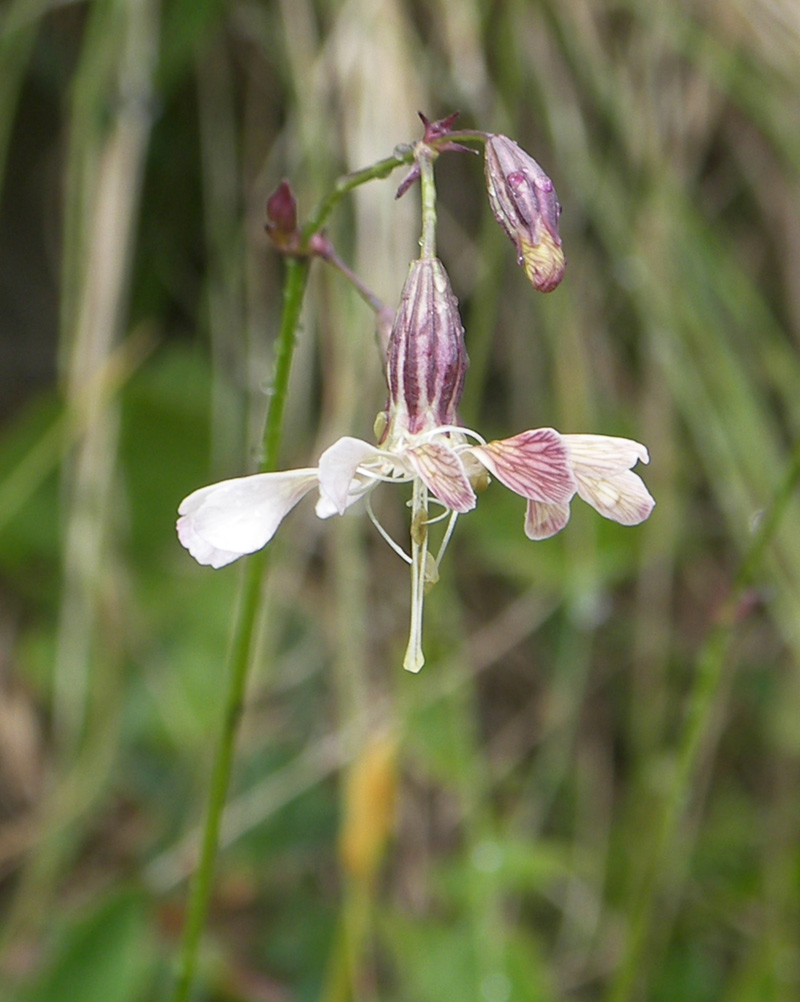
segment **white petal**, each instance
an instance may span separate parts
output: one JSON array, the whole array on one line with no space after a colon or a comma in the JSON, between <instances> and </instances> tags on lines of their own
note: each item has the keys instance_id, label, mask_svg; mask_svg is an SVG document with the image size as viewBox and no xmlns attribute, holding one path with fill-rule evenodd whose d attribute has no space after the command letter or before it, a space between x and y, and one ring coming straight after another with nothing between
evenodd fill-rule
<instances>
[{"instance_id":1,"label":"white petal","mask_svg":"<svg viewBox=\"0 0 800 1002\"><path fill-rule=\"evenodd\" d=\"M603 516L625 525L635 525L645 520L652 512L655 502L639 476L627 470L612 476L601 479L586 477L578 473L578 493L582 499L591 505Z\"/></svg>"},{"instance_id":2,"label":"white petal","mask_svg":"<svg viewBox=\"0 0 800 1002\"><path fill-rule=\"evenodd\" d=\"M191 516L184 516L177 520L176 528L180 542L200 564L218 569L232 562L240 557L241 553L223 550L214 547L198 536L194 529Z\"/></svg>"},{"instance_id":3,"label":"white petal","mask_svg":"<svg viewBox=\"0 0 800 1002\"><path fill-rule=\"evenodd\" d=\"M368 478L362 478L357 474L350 483L345 508L349 508L373 489L379 481ZM320 495L317 501L315 510L318 517L322 519L326 519L338 514L343 514L336 503L327 495L320 490Z\"/></svg>"},{"instance_id":4,"label":"white petal","mask_svg":"<svg viewBox=\"0 0 800 1002\"><path fill-rule=\"evenodd\" d=\"M359 464L382 453L374 446L360 439L344 436L331 445L321 456L319 462L319 476L320 498L316 513L323 518L336 512L342 515L350 503L362 496L365 490L361 490L354 498L350 499L351 486ZM362 486L361 481L357 481L355 488Z\"/></svg>"},{"instance_id":5,"label":"white petal","mask_svg":"<svg viewBox=\"0 0 800 1002\"><path fill-rule=\"evenodd\" d=\"M525 535L532 540L541 540L553 536L565 527L570 517L570 509L569 504L550 504L529 500L527 507L525 525Z\"/></svg>"},{"instance_id":6,"label":"white petal","mask_svg":"<svg viewBox=\"0 0 800 1002\"><path fill-rule=\"evenodd\" d=\"M271 539L283 518L318 481L317 470L302 469L293 471L259 474L225 481L202 488L189 495L180 505L177 528L179 539L199 563L219 568L243 555L259 550Z\"/></svg>"},{"instance_id":7,"label":"white petal","mask_svg":"<svg viewBox=\"0 0 800 1002\"><path fill-rule=\"evenodd\" d=\"M571 459L576 475L582 474L599 478L631 469L638 462L649 463L648 452L644 445L629 439L598 435L563 435L562 438L568 447Z\"/></svg>"}]
</instances>

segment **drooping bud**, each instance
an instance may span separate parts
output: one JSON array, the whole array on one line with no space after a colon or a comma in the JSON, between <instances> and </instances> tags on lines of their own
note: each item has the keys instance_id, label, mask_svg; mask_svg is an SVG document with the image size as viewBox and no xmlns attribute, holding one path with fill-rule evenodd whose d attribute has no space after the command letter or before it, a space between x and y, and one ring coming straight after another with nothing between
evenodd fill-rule
<instances>
[{"instance_id":1,"label":"drooping bud","mask_svg":"<svg viewBox=\"0 0 800 1002\"><path fill-rule=\"evenodd\" d=\"M297 203L288 180L283 180L268 198L266 205L267 222L265 227L274 244L281 250L287 252L295 252L299 246L300 236L297 219Z\"/></svg>"},{"instance_id":2,"label":"drooping bud","mask_svg":"<svg viewBox=\"0 0 800 1002\"><path fill-rule=\"evenodd\" d=\"M485 173L490 204L496 218L517 248L518 263L524 266L527 276L536 289L543 292L552 291L561 281L566 265L558 228L558 221L561 209L552 181L536 161L518 146L514 141L503 135L492 135L485 144Z\"/></svg>"},{"instance_id":3,"label":"drooping bud","mask_svg":"<svg viewBox=\"0 0 800 1002\"><path fill-rule=\"evenodd\" d=\"M438 426L455 424L468 363L463 330L456 301L446 271L438 258L423 258L413 262L404 286L390 337L387 356L387 377L389 388L389 436L406 431L415 434Z\"/></svg>"}]
</instances>

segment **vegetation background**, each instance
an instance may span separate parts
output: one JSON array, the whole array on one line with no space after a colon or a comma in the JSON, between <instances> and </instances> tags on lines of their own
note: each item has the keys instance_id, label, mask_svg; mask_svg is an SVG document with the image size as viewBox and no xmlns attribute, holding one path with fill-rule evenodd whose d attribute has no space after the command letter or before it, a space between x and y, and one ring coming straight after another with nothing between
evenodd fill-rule
<instances>
[{"instance_id":1,"label":"vegetation background","mask_svg":"<svg viewBox=\"0 0 800 1002\"><path fill-rule=\"evenodd\" d=\"M216 572L196 566L173 536L176 504L197 485L252 470L269 388L284 266L263 235L265 196L286 175L307 214L342 172L367 165L419 136L418 108L433 118L460 109L462 125L513 135L553 176L563 207L566 281L550 296L535 295L487 207L479 158L445 156L439 161L440 249L462 307L472 362L462 417L490 438L541 425L635 437L651 449L645 478L659 505L646 525L626 530L576 503L568 530L543 544L523 538L523 502L497 486L461 522L426 610L426 669L414 678L400 668L407 630L408 572L363 518L317 521L311 502L296 508L275 540L257 665L250 681L196 997L217 1002L652 1000L656 1002L790 1002L800 995L800 505L786 487L800 422L800 7L792 0L507 0L61 0L5 0L0 17L0 994L8 1002L141 1002L168 996L225 686L226 660L241 565ZM338 275L314 267L292 378L282 465L306 466L342 432L367 437L385 397L370 313ZM395 203L396 174L345 201L329 227L339 251L387 304L395 304L419 233L417 191ZM404 508L388 496L381 515L402 536ZM786 502L769 522L782 481Z\"/></svg>"}]
</instances>

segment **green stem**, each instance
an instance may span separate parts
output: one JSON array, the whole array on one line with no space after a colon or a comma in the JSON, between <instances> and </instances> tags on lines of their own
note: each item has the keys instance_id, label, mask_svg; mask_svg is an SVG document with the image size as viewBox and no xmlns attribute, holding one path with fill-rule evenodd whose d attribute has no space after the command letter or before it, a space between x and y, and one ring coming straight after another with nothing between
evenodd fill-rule
<instances>
[{"instance_id":1,"label":"green stem","mask_svg":"<svg viewBox=\"0 0 800 1002\"><path fill-rule=\"evenodd\" d=\"M192 882L183 937L179 977L172 998L173 1002L186 1002L194 981L200 937L207 917L213 882L215 860L221 822L231 775L236 739L253 649L263 577L268 563L268 550L262 550L247 560L230 656L229 679L220 734L217 743L210 782L207 810L198 864ZM277 464L292 358L309 267L308 259L291 259L287 263L281 326L277 344L274 385L265 425L262 473L274 470Z\"/></svg>"},{"instance_id":2,"label":"green stem","mask_svg":"<svg viewBox=\"0 0 800 1002\"><path fill-rule=\"evenodd\" d=\"M377 162L369 167L344 175L337 180L332 191L321 203L302 231L303 243L307 243L310 238L325 226L332 213L343 197L357 187L371 180L387 178L397 167L413 162L415 154L413 147L398 147L392 155Z\"/></svg>"},{"instance_id":3,"label":"green stem","mask_svg":"<svg viewBox=\"0 0 800 1002\"><path fill-rule=\"evenodd\" d=\"M423 259L436 257L436 230L437 224L436 201L436 192L434 174L433 158L436 154L428 154L427 149L423 149L418 158L421 173L420 177L422 210L422 232L420 242L421 250L420 257Z\"/></svg>"},{"instance_id":4,"label":"green stem","mask_svg":"<svg viewBox=\"0 0 800 1002\"><path fill-rule=\"evenodd\" d=\"M492 137L493 134L478 130L456 130L447 134L446 141L451 142L476 141L485 145L487 141Z\"/></svg>"},{"instance_id":5,"label":"green stem","mask_svg":"<svg viewBox=\"0 0 800 1002\"><path fill-rule=\"evenodd\" d=\"M633 910L630 939L625 957L609 993L610 1002L623 1002L636 997L642 962L648 953L656 906L667 883L676 884L672 855L695 780L714 735L719 696L725 680L726 657L734 635L738 609L776 533L782 518L800 480L800 440L796 446L770 506L759 524L731 585L728 595L698 657L694 686L690 701L689 715L677 755L676 771L670 792L662 810L649 869Z\"/></svg>"},{"instance_id":6,"label":"green stem","mask_svg":"<svg viewBox=\"0 0 800 1002\"><path fill-rule=\"evenodd\" d=\"M282 320L277 345L273 386L265 423L261 472L270 472L277 469L281 436L293 354L296 342L296 332L300 317L309 268L309 259L289 259L287 263L287 272L285 281Z\"/></svg>"},{"instance_id":7,"label":"green stem","mask_svg":"<svg viewBox=\"0 0 800 1002\"><path fill-rule=\"evenodd\" d=\"M215 751L199 860L192 882L182 942L180 969L171 1002L187 1002L194 981L199 943L209 907L220 828L231 775L237 733L252 655L263 579L268 563L268 550L263 550L249 557L244 575L230 656L229 679L220 734ZM276 351L275 374L265 426L261 472L271 472L277 468L291 366L309 268L308 257L287 258L282 318ZM329 196L323 200L303 230L303 242L307 243L325 224L344 195L368 181L386 177L398 166L412 162L414 155L413 149L399 148L393 155L367 168L344 176L338 180Z\"/></svg>"}]
</instances>

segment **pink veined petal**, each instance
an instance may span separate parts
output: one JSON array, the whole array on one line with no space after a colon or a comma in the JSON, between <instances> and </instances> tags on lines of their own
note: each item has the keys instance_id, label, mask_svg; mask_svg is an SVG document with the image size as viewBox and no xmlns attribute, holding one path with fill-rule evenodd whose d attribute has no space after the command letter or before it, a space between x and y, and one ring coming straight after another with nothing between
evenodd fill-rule
<instances>
[{"instance_id":1,"label":"pink veined petal","mask_svg":"<svg viewBox=\"0 0 800 1002\"><path fill-rule=\"evenodd\" d=\"M351 501L349 496L352 482L359 465L370 458L380 454L376 447L360 439L345 436L333 443L321 456L319 462L319 474L320 500L317 513L323 518L332 513L330 509L331 504L335 512L343 514ZM365 491L361 491L353 500L357 500Z\"/></svg>"},{"instance_id":2,"label":"pink veined petal","mask_svg":"<svg viewBox=\"0 0 800 1002\"><path fill-rule=\"evenodd\" d=\"M241 556L261 549L271 539L284 517L317 482L317 470L301 469L293 471L259 474L225 481L202 488L189 495L180 505L177 528L179 539L199 563L219 567L231 562Z\"/></svg>"},{"instance_id":3,"label":"pink veined petal","mask_svg":"<svg viewBox=\"0 0 800 1002\"><path fill-rule=\"evenodd\" d=\"M599 435L568 435L563 435L563 439L568 448L575 472L600 478L627 470L635 466L637 462L649 463L649 455L645 446L633 440Z\"/></svg>"},{"instance_id":4,"label":"pink veined petal","mask_svg":"<svg viewBox=\"0 0 800 1002\"><path fill-rule=\"evenodd\" d=\"M454 450L440 442L431 442L409 449L405 452L405 457L417 475L440 502L452 511L462 513L472 510L476 504L476 497L467 477L460 459Z\"/></svg>"},{"instance_id":5,"label":"pink veined petal","mask_svg":"<svg viewBox=\"0 0 800 1002\"><path fill-rule=\"evenodd\" d=\"M529 500L527 506L525 525L525 533L528 538L534 540L542 540L550 537L561 531L566 526L570 516L570 508L568 504L550 504Z\"/></svg>"},{"instance_id":6,"label":"pink veined petal","mask_svg":"<svg viewBox=\"0 0 800 1002\"><path fill-rule=\"evenodd\" d=\"M600 479L585 476L579 472L577 477L578 483L578 492L581 498L593 507L603 516L624 525L636 525L647 519L653 509L655 502L639 476L627 470L612 476Z\"/></svg>"},{"instance_id":7,"label":"pink veined petal","mask_svg":"<svg viewBox=\"0 0 800 1002\"><path fill-rule=\"evenodd\" d=\"M481 446L473 446L468 450L482 462L490 472L508 488L527 499L552 504L563 504L569 502L577 489L569 461L569 454L560 435L550 427L526 431L508 439L493 441Z\"/></svg>"}]
</instances>

